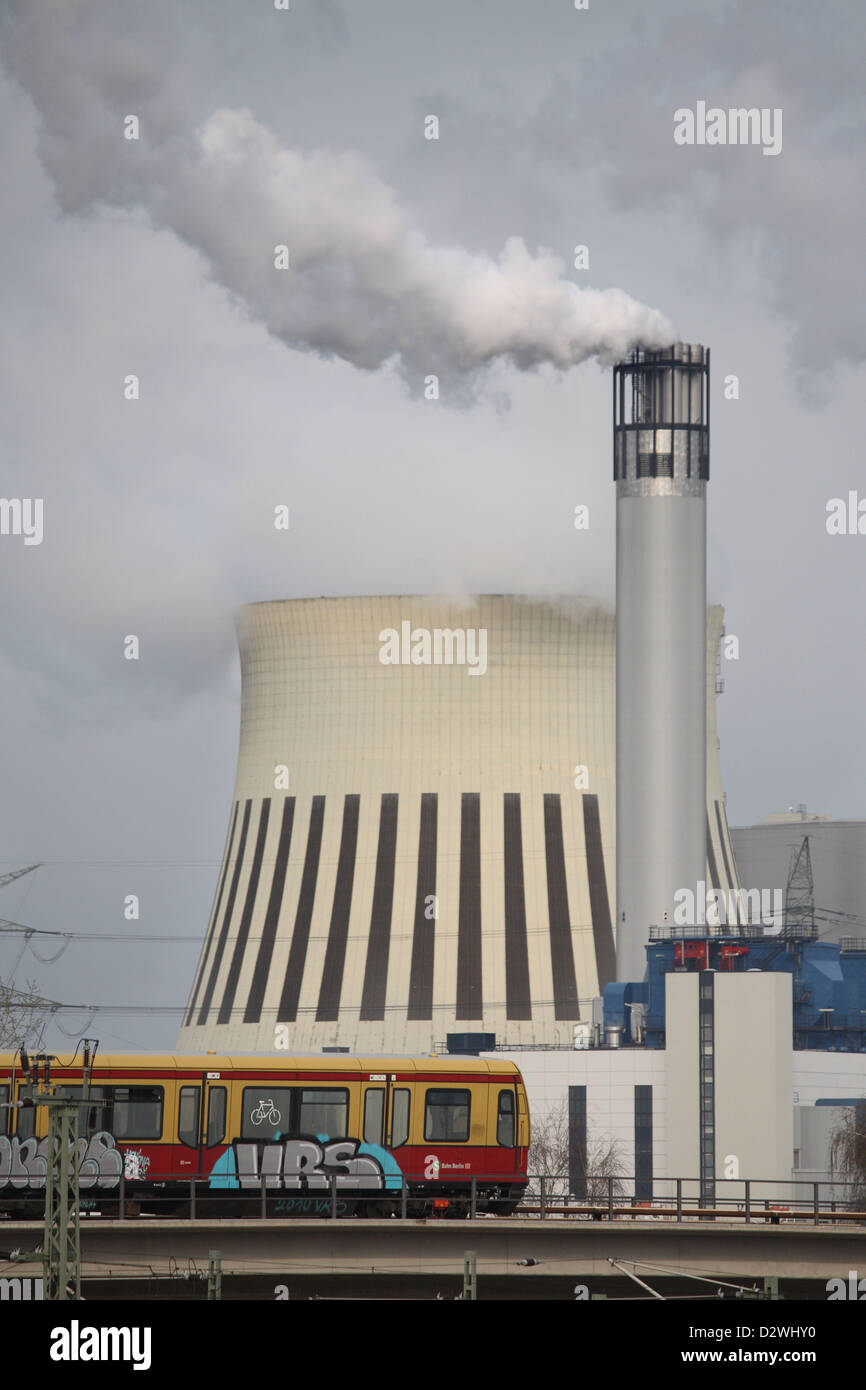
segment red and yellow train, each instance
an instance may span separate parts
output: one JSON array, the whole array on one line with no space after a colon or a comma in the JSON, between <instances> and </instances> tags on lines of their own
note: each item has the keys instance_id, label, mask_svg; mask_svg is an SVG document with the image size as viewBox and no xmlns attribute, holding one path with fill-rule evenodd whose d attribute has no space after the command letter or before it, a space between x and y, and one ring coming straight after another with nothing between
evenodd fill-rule
<instances>
[{"instance_id":1,"label":"red and yellow train","mask_svg":"<svg viewBox=\"0 0 866 1390\"><path fill-rule=\"evenodd\" d=\"M110 1209L120 1196L144 1210L168 1210L172 1196L184 1199L194 1178L200 1197L222 1209L264 1194L268 1211L287 1215L332 1210L336 1192L342 1211L384 1216L408 1200L412 1215L451 1205L451 1214L464 1214L473 1186L477 1210L509 1214L521 1200L527 1181L529 1117L524 1081L514 1063L470 1057L391 1058L218 1056L99 1055L85 1075L81 1062L52 1061L50 1090L79 1099L79 1183L82 1206ZM32 1208L44 1192L48 1158L47 1110L28 1103L33 1092L18 1055L0 1054L0 1210Z\"/></svg>"}]
</instances>

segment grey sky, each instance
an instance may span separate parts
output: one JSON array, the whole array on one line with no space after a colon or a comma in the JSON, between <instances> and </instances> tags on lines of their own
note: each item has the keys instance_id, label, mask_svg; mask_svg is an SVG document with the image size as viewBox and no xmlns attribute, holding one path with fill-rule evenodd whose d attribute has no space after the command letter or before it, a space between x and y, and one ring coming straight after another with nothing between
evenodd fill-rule
<instances>
[{"instance_id":1,"label":"grey sky","mask_svg":"<svg viewBox=\"0 0 866 1390\"><path fill-rule=\"evenodd\" d=\"M270 598L365 592L564 592L612 597L614 528L609 374L595 362L522 371L506 358L469 375L429 303L462 304L452 282L471 264L498 263L508 240L520 237L532 258L557 257L566 286L621 292L671 320L680 338L708 343L714 356L709 588L741 643L720 704L722 766L734 825L798 801L840 817L866 817L864 578L866 537L826 534L826 500L866 486L855 408L864 395L862 7L718 4L541 3L293 0L287 14L268 4L6 0L1 5L0 135L5 181L0 217L5 253L3 346L4 496L45 498L43 544L2 535L3 861L48 865L0 894L0 913L38 928L194 937L205 931L235 773L239 690L231 612L238 603ZM218 185L192 154L198 131L232 129L300 162L306 208L316 179L336 204L343 256L369 274L379 223L391 217L448 253L430 270L416 318L382 269L393 312L366 369L288 345L299 336L367 359L371 280L342 296L326 265L303 302L273 299L249 242L260 220L263 245L303 236L304 216L281 238L263 165L240 161L238 181ZM182 1004L197 953L195 944L72 944L53 966L22 958L16 973L58 999ZM783 109L783 151L771 159L754 147L677 147L672 113L697 103ZM175 1018L96 1020L103 1046L173 1044ZM444 381L439 402L419 394L427 360ZM403 357L377 368L391 326ZM141 141L122 140L122 117L141 115ZM125 894L141 895L140 922L123 921ZM291 506L291 531L274 532L273 507ZM590 505L590 532L573 530L575 503ZM122 659L126 634L141 637L141 661ZM123 400L126 374L140 375L141 400ZM572 269L577 243L589 245L590 270ZM723 399L726 374L740 376L740 400ZM424 140L426 115L439 116L440 140ZM0 970L7 971L19 949L3 943ZM355 239L346 205L367 218Z\"/></svg>"}]
</instances>

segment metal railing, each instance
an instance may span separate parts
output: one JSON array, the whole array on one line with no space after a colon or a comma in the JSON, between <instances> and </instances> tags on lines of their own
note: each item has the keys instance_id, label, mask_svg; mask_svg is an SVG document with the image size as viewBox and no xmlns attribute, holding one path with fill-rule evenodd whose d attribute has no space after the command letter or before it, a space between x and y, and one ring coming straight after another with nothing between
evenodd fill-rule
<instances>
[{"instance_id":1,"label":"metal railing","mask_svg":"<svg viewBox=\"0 0 866 1390\"><path fill-rule=\"evenodd\" d=\"M789 1221L817 1225L849 1222L866 1226L866 1184L856 1181L801 1179L714 1179L714 1196L710 1203L701 1196L701 1179L654 1177L651 1184L652 1196L645 1196L647 1180L626 1176L591 1177L575 1192L566 1176L547 1175L531 1178L518 1210L519 1215L582 1217L593 1220L644 1219L677 1222L715 1220L779 1225Z\"/></svg>"},{"instance_id":2,"label":"metal railing","mask_svg":"<svg viewBox=\"0 0 866 1390\"><path fill-rule=\"evenodd\" d=\"M367 1192L359 1191L350 1175L318 1174L303 1179L304 1186L292 1187L278 1174L263 1174L259 1179L243 1175L238 1186L226 1186L227 1178L221 1174L217 1186L207 1177L178 1178L176 1173L151 1172L144 1181L121 1175L112 1189L93 1188L81 1194L80 1212L123 1220L156 1216L190 1220L247 1217L266 1219L303 1216L312 1217L375 1216L416 1219L429 1213L443 1217L489 1215L488 1206L516 1206L522 1177L513 1171L505 1174L483 1174L464 1181L456 1193L452 1182L441 1183L441 1195L427 1173L386 1176L384 1186ZM36 1193L0 1193L0 1205L7 1198L35 1200Z\"/></svg>"},{"instance_id":3,"label":"metal railing","mask_svg":"<svg viewBox=\"0 0 866 1390\"><path fill-rule=\"evenodd\" d=\"M787 1222L834 1225L846 1223L866 1225L866 1188L863 1183L822 1180L732 1179L716 1178L712 1203L701 1199L699 1177L652 1178L652 1196L647 1196L647 1180L626 1176L590 1177L576 1185L565 1175L547 1174L530 1175L519 1202L494 1190L515 1186L515 1174L472 1176L459 1191L445 1183L439 1196L426 1175L405 1175L395 1185L366 1193L353 1190L339 1174L320 1175L318 1185L295 1189L277 1185L281 1178L265 1174L257 1183L246 1178L243 1187L214 1189L206 1176L178 1180L176 1174L151 1174L146 1184L121 1177L116 1188L81 1193L80 1212L123 1220L161 1216L184 1219L324 1217L330 1219L354 1216L418 1220L423 1217L476 1219L510 1215L514 1219L560 1219L598 1221L646 1220L674 1222L714 1221L780 1225Z\"/></svg>"}]
</instances>

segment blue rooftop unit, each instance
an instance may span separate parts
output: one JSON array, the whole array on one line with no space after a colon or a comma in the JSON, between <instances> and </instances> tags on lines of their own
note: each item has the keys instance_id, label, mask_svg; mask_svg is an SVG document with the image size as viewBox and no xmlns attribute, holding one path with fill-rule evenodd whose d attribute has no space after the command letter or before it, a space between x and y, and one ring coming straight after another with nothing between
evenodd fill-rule
<instances>
[{"instance_id":1,"label":"blue rooftop unit","mask_svg":"<svg viewBox=\"0 0 866 1390\"><path fill-rule=\"evenodd\" d=\"M743 973L754 970L783 972L792 976L793 1004L793 1046L795 1050L866 1052L866 939L852 938L834 943L818 941L808 927L771 936L757 926L737 929L652 928L647 949L648 971L643 985L607 985L604 996L604 1026L627 1023L625 1002L646 1000L646 1046L656 1048L665 1046L665 977L672 972L712 970L722 973Z\"/></svg>"}]
</instances>

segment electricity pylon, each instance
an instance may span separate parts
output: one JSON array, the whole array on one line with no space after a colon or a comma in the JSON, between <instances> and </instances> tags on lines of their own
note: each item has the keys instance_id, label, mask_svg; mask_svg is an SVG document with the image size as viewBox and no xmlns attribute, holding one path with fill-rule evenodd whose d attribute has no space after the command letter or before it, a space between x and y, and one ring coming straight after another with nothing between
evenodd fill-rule
<instances>
[{"instance_id":1,"label":"electricity pylon","mask_svg":"<svg viewBox=\"0 0 866 1390\"><path fill-rule=\"evenodd\" d=\"M30 1095L22 1103L47 1109L49 1122L47 1143L45 1203L42 1252L44 1299L56 1301L80 1300L79 1154L78 1149L80 1099L61 1094L50 1088L51 1057L41 1053L31 1060L23 1047L21 1053L22 1070L30 1075ZM92 1039L85 1042L82 1096L87 1096Z\"/></svg>"},{"instance_id":2,"label":"electricity pylon","mask_svg":"<svg viewBox=\"0 0 866 1390\"><path fill-rule=\"evenodd\" d=\"M792 860L786 887L785 912L785 926L786 932L792 928L807 928L813 933L815 926L815 915L814 888L809 841L807 834Z\"/></svg>"},{"instance_id":3,"label":"electricity pylon","mask_svg":"<svg viewBox=\"0 0 866 1390\"><path fill-rule=\"evenodd\" d=\"M41 865L35 864L0 875L0 887L6 886L20 877L32 872Z\"/></svg>"}]
</instances>

